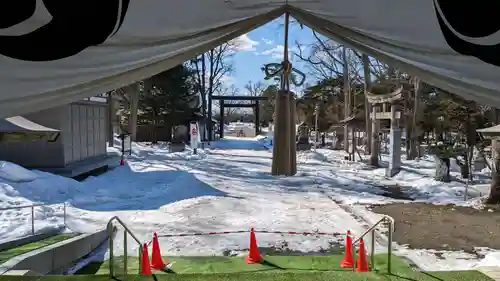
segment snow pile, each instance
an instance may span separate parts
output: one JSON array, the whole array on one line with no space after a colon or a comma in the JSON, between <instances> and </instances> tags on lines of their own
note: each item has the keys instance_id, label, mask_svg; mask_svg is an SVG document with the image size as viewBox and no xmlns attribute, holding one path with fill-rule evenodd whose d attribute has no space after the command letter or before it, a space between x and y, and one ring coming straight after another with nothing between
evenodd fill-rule
<instances>
[{"instance_id":1,"label":"snow pile","mask_svg":"<svg viewBox=\"0 0 500 281\"><path fill-rule=\"evenodd\" d=\"M166 142L159 142L155 144L151 143L139 143L133 142L131 146L131 156L126 152L126 158L135 157L139 159L144 159L151 156L157 155L169 160L201 160L206 158L206 154L204 150L199 148L197 150L197 154L194 154L192 149L188 146L185 147L185 151L181 152L170 152L170 145ZM114 147L108 147L108 152L115 153L121 155L121 141L116 134L114 140Z\"/></svg>"},{"instance_id":2,"label":"snow pile","mask_svg":"<svg viewBox=\"0 0 500 281\"><path fill-rule=\"evenodd\" d=\"M386 177L386 173L385 168L378 168L374 169L364 163L344 160L345 152L325 149L318 149L317 152L325 156L328 162L332 164L335 168L335 173L339 178L343 177L357 182L359 187L362 185L399 188L408 199L436 204L455 204L465 206L478 206L480 202L479 198L485 194L486 189L473 186L468 188L468 200L464 201L466 187L465 183L454 181L447 183L440 182L433 179L434 171L434 162L432 157L424 157L418 161L414 160L402 160L402 170L395 176L390 178ZM382 155L382 163L387 163L388 159L388 155ZM458 178L458 174L452 172L451 177ZM394 201L387 197L386 203ZM377 201L376 204L385 203Z\"/></svg>"},{"instance_id":3,"label":"snow pile","mask_svg":"<svg viewBox=\"0 0 500 281\"><path fill-rule=\"evenodd\" d=\"M500 264L500 252L496 251L492 252L486 253L485 257L478 263L474 266L477 267L496 266L499 266Z\"/></svg>"},{"instance_id":4,"label":"snow pile","mask_svg":"<svg viewBox=\"0 0 500 281\"><path fill-rule=\"evenodd\" d=\"M315 151L298 151L297 154L297 163L302 163L323 162L328 161L328 158L324 155Z\"/></svg>"},{"instance_id":5,"label":"snow pile","mask_svg":"<svg viewBox=\"0 0 500 281\"><path fill-rule=\"evenodd\" d=\"M0 179L0 208L29 206L40 203L46 203L46 206L39 206L34 208L34 217L35 233L41 233L49 230L61 228L63 226L64 202L64 198L59 197L58 194L64 193L78 185L78 182L73 180L38 171L30 171L9 162L6 167L16 167L10 171L16 171L12 174L8 174L16 181L10 181L4 178ZM31 234L31 224L32 216L30 207L26 208L19 208L2 211L0 213L0 241L8 240L17 237L22 237ZM26 181L28 178L33 181ZM21 177L24 181L19 181Z\"/></svg>"},{"instance_id":6,"label":"snow pile","mask_svg":"<svg viewBox=\"0 0 500 281\"><path fill-rule=\"evenodd\" d=\"M4 161L0 161L0 180L4 180L12 182L29 182L34 180L37 178L37 174L34 173L16 164Z\"/></svg>"}]
</instances>

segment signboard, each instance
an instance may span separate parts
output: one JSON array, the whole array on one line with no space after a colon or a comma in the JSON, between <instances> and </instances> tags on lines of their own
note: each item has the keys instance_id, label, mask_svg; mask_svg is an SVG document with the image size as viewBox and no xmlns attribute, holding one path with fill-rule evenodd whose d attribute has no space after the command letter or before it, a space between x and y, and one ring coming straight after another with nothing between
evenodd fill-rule
<instances>
[{"instance_id":1,"label":"signboard","mask_svg":"<svg viewBox=\"0 0 500 281\"><path fill-rule=\"evenodd\" d=\"M391 113L390 111L388 112L377 112L375 116L376 116L376 119L391 119ZM401 118L401 112L399 111L397 111L395 115L396 120ZM373 118L373 113L371 113L371 117Z\"/></svg>"},{"instance_id":2,"label":"signboard","mask_svg":"<svg viewBox=\"0 0 500 281\"><path fill-rule=\"evenodd\" d=\"M196 154L196 150L198 146L198 126L197 122L191 122L190 125L190 140L191 148L193 149L193 153Z\"/></svg>"},{"instance_id":3,"label":"signboard","mask_svg":"<svg viewBox=\"0 0 500 281\"><path fill-rule=\"evenodd\" d=\"M122 146L121 149L122 155L123 155L128 152L129 154L130 155L131 155L132 149L132 143L130 134L126 133L123 133L119 135L119 137L121 141Z\"/></svg>"},{"instance_id":4,"label":"signboard","mask_svg":"<svg viewBox=\"0 0 500 281\"><path fill-rule=\"evenodd\" d=\"M131 155L132 149L132 145L131 136L129 135L125 135L123 141L123 153L128 152L130 156Z\"/></svg>"}]
</instances>

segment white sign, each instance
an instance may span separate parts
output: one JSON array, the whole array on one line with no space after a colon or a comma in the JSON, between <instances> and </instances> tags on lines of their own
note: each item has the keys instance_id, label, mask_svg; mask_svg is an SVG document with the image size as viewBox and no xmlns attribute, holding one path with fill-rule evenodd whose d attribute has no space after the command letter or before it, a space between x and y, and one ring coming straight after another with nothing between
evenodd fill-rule
<instances>
[{"instance_id":1,"label":"white sign","mask_svg":"<svg viewBox=\"0 0 500 281\"><path fill-rule=\"evenodd\" d=\"M391 119L391 112L377 112L375 116L376 116L376 119ZM396 120L401 118L401 112L399 111L397 111L395 115ZM371 113L371 118L373 118L373 113Z\"/></svg>"},{"instance_id":2,"label":"white sign","mask_svg":"<svg viewBox=\"0 0 500 281\"><path fill-rule=\"evenodd\" d=\"M198 144L198 125L196 122L192 122L191 124L190 122L190 135L191 147L194 151L197 148Z\"/></svg>"},{"instance_id":3,"label":"white sign","mask_svg":"<svg viewBox=\"0 0 500 281\"><path fill-rule=\"evenodd\" d=\"M130 135L126 135L124 138L123 142L124 146L123 144L123 149L122 153L129 152L131 155L131 150L132 144L131 137Z\"/></svg>"}]
</instances>

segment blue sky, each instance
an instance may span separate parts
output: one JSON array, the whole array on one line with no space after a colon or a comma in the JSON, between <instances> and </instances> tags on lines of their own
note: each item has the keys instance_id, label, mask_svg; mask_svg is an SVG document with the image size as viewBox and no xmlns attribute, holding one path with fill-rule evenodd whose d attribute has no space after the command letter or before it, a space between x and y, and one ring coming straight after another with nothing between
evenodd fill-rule
<instances>
[{"instance_id":1,"label":"blue sky","mask_svg":"<svg viewBox=\"0 0 500 281\"><path fill-rule=\"evenodd\" d=\"M260 81L265 82L264 75L260 69L265 63L278 63L282 61L283 55L284 33L284 19L282 17L240 37L235 40L239 47L240 51L234 54L233 59L233 64L234 70L226 80L226 86L233 84L240 89L241 94L245 94L244 86L249 81L256 82ZM290 28L289 39L291 49L296 51L296 40L302 44L309 44L315 40L311 30L307 27L302 28L297 24L292 24ZM290 57L294 67L307 74L307 67L296 58ZM306 82L313 83L314 79L306 77Z\"/></svg>"}]
</instances>

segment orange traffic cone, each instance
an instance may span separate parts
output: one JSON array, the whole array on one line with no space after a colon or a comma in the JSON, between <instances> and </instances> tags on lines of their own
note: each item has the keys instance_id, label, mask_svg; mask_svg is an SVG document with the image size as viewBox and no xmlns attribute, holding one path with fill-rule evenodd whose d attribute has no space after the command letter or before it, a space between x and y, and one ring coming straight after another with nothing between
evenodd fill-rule
<instances>
[{"instance_id":1,"label":"orange traffic cone","mask_svg":"<svg viewBox=\"0 0 500 281\"><path fill-rule=\"evenodd\" d=\"M148 247L147 243L144 243L142 250L141 261L141 274L144 275L152 275L151 267L149 257L148 251Z\"/></svg>"},{"instance_id":2,"label":"orange traffic cone","mask_svg":"<svg viewBox=\"0 0 500 281\"><path fill-rule=\"evenodd\" d=\"M363 239L360 239L359 249L358 254L357 263L356 272L368 272L369 270L368 262L367 261L367 257L366 253Z\"/></svg>"},{"instance_id":3,"label":"orange traffic cone","mask_svg":"<svg viewBox=\"0 0 500 281\"><path fill-rule=\"evenodd\" d=\"M353 254L352 249L352 240L351 233L348 229L345 241L345 254L343 259L340 264L341 268L353 268L354 266Z\"/></svg>"},{"instance_id":4,"label":"orange traffic cone","mask_svg":"<svg viewBox=\"0 0 500 281\"><path fill-rule=\"evenodd\" d=\"M252 227L250 234L250 242L249 253L245 260L246 264L250 264L259 263L263 261L262 257L259 252L259 250L257 244L255 233L253 228Z\"/></svg>"},{"instance_id":5,"label":"orange traffic cone","mask_svg":"<svg viewBox=\"0 0 500 281\"><path fill-rule=\"evenodd\" d=\"M152 252L151 265L152 269L158 270L162 270L165 269L166 265L162 259L158 239L156 231L154 234L153 232L152 248Z\"/></svg>"}]
</instances>

